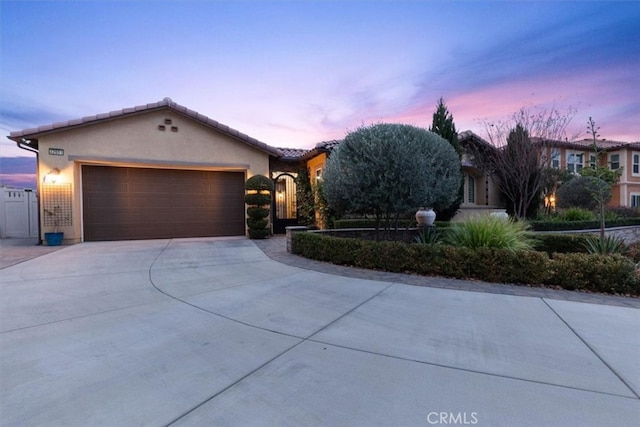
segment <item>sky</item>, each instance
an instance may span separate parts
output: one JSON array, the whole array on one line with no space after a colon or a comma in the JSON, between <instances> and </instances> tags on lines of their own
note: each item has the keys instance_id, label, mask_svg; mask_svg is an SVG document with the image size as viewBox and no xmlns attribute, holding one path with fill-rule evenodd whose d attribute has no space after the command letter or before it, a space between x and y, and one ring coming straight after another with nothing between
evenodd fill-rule
<instances>
[{"instance_id":1,"label":"sky","mask_svg":"<svg viewBox=\"0 0 640 427\"><path fill-rule=\"evenodd\" d=\"M586 137L587 118L594 117L603 138L613 140L640 142L640 1L456 1L380 0L270 1L248 0L225 1L165 0L119 1L0 1L0 157L31 156L6 138L9 132L159 101L165 97L275 147L312 148L317 142L340 138L361 126L388 121L429 127L438 98L443 97L459 131L470 130L482 135L483 123L503 119L523 107L576 109L567 136Z\"/></svg>"}]
</instances>

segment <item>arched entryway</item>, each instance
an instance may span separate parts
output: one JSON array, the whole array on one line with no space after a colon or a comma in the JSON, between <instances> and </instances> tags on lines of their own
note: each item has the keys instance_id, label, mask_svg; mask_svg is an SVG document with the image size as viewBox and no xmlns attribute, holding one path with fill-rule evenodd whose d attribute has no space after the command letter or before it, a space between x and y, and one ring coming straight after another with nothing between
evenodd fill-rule
<instances>
[{"instance_id":1,"label":"arched entryway","mask_svg":"<svg viewBox=\"0 0 640 427\"><path fill-rule=\"evenodd\" d=\"M295 180L298 174L291 172L272 172L272 178L274 182L274 187L272 209L274 234L280 234L285 233L285 227L290 226L298 225L296 194L296 184Z\"/></svg>"}]
</instances>

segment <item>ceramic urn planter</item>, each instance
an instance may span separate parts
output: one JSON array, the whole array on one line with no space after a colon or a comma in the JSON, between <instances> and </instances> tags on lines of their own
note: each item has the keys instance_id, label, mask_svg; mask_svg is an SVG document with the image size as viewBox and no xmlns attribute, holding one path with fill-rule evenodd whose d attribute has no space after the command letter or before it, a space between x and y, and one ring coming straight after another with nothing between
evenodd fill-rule
<instances>
[{"instance_id":1,"label":"ceramic urn planter","mask_svg":"<svg viewBox=\"0 0 640 427\"><path fill-rule=\"evenodd\" d=\"M429 226L433 226L436 216L436 215L432 208L421 207L415 214L416 220L419 227Z\"/></svg>"}]
</instances>

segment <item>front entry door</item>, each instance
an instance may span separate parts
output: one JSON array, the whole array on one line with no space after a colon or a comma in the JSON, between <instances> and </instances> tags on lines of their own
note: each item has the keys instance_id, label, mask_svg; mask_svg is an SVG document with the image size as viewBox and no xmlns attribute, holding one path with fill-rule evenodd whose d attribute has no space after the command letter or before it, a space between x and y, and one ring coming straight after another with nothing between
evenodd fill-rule
<instances>
[{"instance_id":1,"label":"front entry door","mask_svg":"<svg viewBox=\"0 0 640 427\"><path fill-rule=\"evenodd\" d=\"M274 193L273 208L274 234L281 234L285 233L285 227L298 225L297 211L295 173L276 173L274 179Z\"/></svg>"}]
</instances>

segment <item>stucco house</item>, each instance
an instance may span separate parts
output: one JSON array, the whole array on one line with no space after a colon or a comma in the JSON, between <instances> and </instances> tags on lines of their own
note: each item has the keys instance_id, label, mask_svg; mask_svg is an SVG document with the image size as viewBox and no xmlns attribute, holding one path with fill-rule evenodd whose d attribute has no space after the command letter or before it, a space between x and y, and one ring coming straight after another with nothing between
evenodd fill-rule
<instances>
[{"instance_id":1,"label":"stucco house","mask_svg":"<svg viewBox=\"0 0 640 427\"><path fill-rule=\"evenodd\" d=\"M37 153L38 192L41 196L40 210L41 234L57 226L64 232L65 244L83 241L245 235L244 181L255 173L269 176L271 159L281 157L281 151L165 98L159 102L10 133L9 137L22 148Z\"/></svg>"},{"instance_id":2,"label":"stucco house","mask_svg":"<svg viewBox=\"0 0 640 427\"><path fill-rule=\"evenodd\" d=\"M600 140L596 141L600 155L598 159L593 148L593 140L589 139L574 141L552 141L549 145L548 166L553 168L566 170L571 173L577 174L582 168L593 167L597 161L600 166L606 166L613 170L621 170L620 180L612 187L612 197L608 205L612 207L620 206L627 207L640 207L640 142L625 143L620 141Z\"/></svg>"},{"instance_id":3,"label":"stucco house","mask_svg":"<svg viewBox=\"0 0 640 427\"><path fill-rule=\"evenodd\" d=\"M271 177L275 184L272 213L272 225L275 232L284 232L284 226L297 224L296 178L301 169L307 169L313 183L320 179L327 158L340 140L320 142L312 150L276 148L249 136L165 98L158 102L14 132L9 136L20 148L37 153L38 192L40 196L40 235L57 228L64 233L64 244L88 241L244 235L246 235L246 211L243 199L245 179L260 174ZM483 174L463 159L465 179L465 194L459 217L483 210L500 208L500 200L490 177ZM482 140L470 131L459 134L462 142L473 143Z\"/></svg>"},{"instance_id":4,"label":"stucco house","mask_svg":"<svg viewBox=\"0 0 640 427\"><path fill-rule=\"evenodd\" d=\"M165 98L158 102L14 132L9 136L20 148L37 153L40 236L56 228L64 232L66 244L87 241L246 235L246 211L243 198L245 179L257 174L271 177L275 184L271 220L274 232L284 232L284 226L298 224L295 178L302 169L307 169L312 183L322 179L322 171L330 153L341 141L324 141L309 149L278 148L260 141ZM622 169L621 180L614 186L611 206L640 207L640 142L630 143L600 140L601 158L596 160L589 140L576 141L555 141L550 145L549 166L568 170L575 173L597 161L614 169ZM478 169L463 154L464 198L455 220L474 214L503 208L497 187L491 177ZM470 130L458 134L461 147L488 143Z\"/></svg>"}]
</instances>

